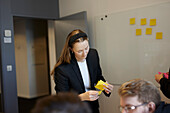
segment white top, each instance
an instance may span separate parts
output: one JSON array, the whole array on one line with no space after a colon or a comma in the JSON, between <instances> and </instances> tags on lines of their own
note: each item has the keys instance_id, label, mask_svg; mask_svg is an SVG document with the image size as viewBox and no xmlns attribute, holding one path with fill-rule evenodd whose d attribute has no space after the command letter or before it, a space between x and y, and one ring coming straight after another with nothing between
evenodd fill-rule
<instances>
[{"instance_id":1,"label":"white top","mask_svg":"<svg viewBox=\"0 0 170 113\"><path fill-rule=\"evenodd\" d=\"M90 78L88 69L87 64L85 59L83 62L78 62L78 64L82 77L84 84L86 92L87 90L88 92L88 90L90 87Z\"/></svg>"}]
</instances>

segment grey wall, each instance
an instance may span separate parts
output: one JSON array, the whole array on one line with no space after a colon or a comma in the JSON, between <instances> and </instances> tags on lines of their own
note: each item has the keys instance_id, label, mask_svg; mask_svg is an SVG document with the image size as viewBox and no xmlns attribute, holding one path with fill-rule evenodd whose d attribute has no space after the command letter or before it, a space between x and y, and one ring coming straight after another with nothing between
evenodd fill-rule
<instances>
[{"instance_id":1,"label":"grey wall","mask_svg":"<svg viewBox=\"0 0 170 113\"><path fill-rule=\"evenodd\" d=\"M2 92L2 97L4 101L4 112L7 113L17 113L18 111L17 104L18 106L17 99L16 81L15 66L14 48L13 37L13 19L11 15L10 0L0 0L0 56L1 54L0 59L1 62L0 67L1 76ZM10 38L12 39L12 43L4 43L4 30L11 30L12 34L12 36L8 38ZM11 65L12 67L12 71L7 71L7 65Z\"/></svg>"},{"instance_id":2,"label":"grey wall","mask_svg":"<svg viewBox=\"0 0 170 113\"><path fill-rule=\"evenodd\" d=\"M11 13L15 16L31 17L40 18L53 19L57 19L59 17L59 13L58 0L11 0Z\"/></svg>"}]
</instances>

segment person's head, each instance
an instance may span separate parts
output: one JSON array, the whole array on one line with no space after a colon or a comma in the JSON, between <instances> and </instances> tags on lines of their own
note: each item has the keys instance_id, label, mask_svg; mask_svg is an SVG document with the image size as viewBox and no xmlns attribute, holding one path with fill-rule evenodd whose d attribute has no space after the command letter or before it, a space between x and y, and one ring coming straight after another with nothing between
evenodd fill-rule
<instances>
[{"instance_id":1,"label":"person's head","mask_svg":"<svg viewBox=\"0 0 170 113\"><path fill-rule=\"evenodd\" d=\"M75 56L76 60L79 61L84 61L86 58L89 51L89 44L87 36L88 35L79 29L75 29L77 30L74 30L70 33L68 35L63 49L61 53L60 57L57 62L51 74L54 74L54 69L58 66L63 63L70 63L71 57L72 55Z\"/></svg>"},{"instance_id":2,"label":"person's head","mask_svg":"<svg viewBox=\"0 0 170 113\"><path fill-rule=\"evenodd\" d=\"M161 99L160 94L160 93L157 87L149 81L144 80L140 79L135 79L128 81L121 85L118 91L120 98L120 108L122 112L123 113L154 113L154 112L156 108L159 104Z\"/></svg>"},{"instance_id":3,"label":"person's head","mask_svg":"<svg viewBox=\"0 0 170 113\"><path fill-rule=\"evenodd\" d=\"M42 98L38 100L36 104L31 113L91 113L91 111L88 105L87 104L87 103L82 102L78 96L77 94L73 93L69 92L71 93L66 92L68 93L61 92L61 93L56 94L58 95L53 95Z\"/></svg>"},{"instance_id":4,"label":"person's head","mask_svg":"<svg viewBox=\"0 0 170 113\"><path fill-rule=\"evenodd\" d=\"M64 49L68 50L68 53L74 53L75 57L77 61L84 61L87 56L87 55L89 51L89 46L88 39L86 33L85 33L82 31L78 29L77 30L73 30L68 36L66 41L66 45Z\"/></svg>"}]
</instances>

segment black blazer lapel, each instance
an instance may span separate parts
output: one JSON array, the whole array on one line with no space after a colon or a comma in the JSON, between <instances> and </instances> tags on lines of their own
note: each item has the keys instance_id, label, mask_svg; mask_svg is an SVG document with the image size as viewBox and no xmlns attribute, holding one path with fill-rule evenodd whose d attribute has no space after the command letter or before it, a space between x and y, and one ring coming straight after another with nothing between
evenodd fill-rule
<instances>
[{"instance_id":1,"label":"black blazer lapel","mask_svg":"<svg viewBox=\"0 0 170 113\"><path fill-rule=\"evenodd\" d=\"M79 67L76 61L74 60L72 60L72 64L71 62L73 70L75 73L79 81L78 81L80 84L83 90L85 91L85 87L83 81ZM75 82L77 82L76 80Z\"/></svg>"}]
</instances>

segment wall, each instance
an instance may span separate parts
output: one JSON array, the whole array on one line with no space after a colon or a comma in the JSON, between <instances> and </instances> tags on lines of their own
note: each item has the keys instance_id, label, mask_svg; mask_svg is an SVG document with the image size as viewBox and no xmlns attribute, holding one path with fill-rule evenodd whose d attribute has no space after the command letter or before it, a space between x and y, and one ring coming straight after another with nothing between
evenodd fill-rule
<instances>
[{"instance_id":1,"label":"wall","mask_svg":"<svg viewBox=\"0 0 170 113\"><path fill-rule=\"evenodd\" d=\"M1 112L10 113L18 113L18 106L16 84L16 79L15 62L15 55L13 39L13 19L11 15L11 13L10 0L0 0L0 73L2 94L1 96L3 111ZM4 39L5 35L4 34L5 30L11 30L11 36L7 37L12 40L10 41L13 43L4 43ZM7 70L7 67L9 67L13 69Z\"/></svg>"},{"instance_id":2,"label":"wall","mask_svg":"<svg viewBox=\"0 0 170 113\"><path fill-rule=\"evenodd\" d=\"M92 47L96 47L96 42L97 38L95 32L96 32L96 28L95 22L96 16L98 16L110 14L115 12L124 11L137 8L161 3L165 2L170 1L170 0L74 0L70 1L66 0L60 0L59 3L60 13L60 17L61 17L75 13L82 11L87 11L88 24L89 32L89 37L93 39L91 43L92 43ZM111 97L109 98L107 98L102 95L101 95L100 99L100 103L101 113L119 113L118 107L119 103L119 101L117 91L119 85L115 85L114 90ZM163 100L167 100L167 98L162 95ZM104 37L102 38L106 38L108 37ZM104 69L103 72L105 71ZM101 58L100 60L102 60ZM100 56L100 53L99 54ZM109 83L109 80L108 81Z\"/></svg>"},{"instance_id":3,"label":"wall","mask_svg":"<svg viewBox=\"0 0 170 113\"><path fill-rule=\"evenodd\" d=\"M49 94L48 72L47 45L47 21L41 20L22 19L24 18L20 19L17 19L14 24L15 36L15 43L16 63L16 70L17 82L18 96L21 97L28 98L32 98L47 95Z\"/></svg>"},{"instance_id":4,"label":"wall","mask_svg":"<svg viewBox=\"0 0 170 113\"><path fill-rule=\"evenodd\" d=\"M15 16L29 17L34 18L32 17L36 18L40 18L53 19L57 19L59 15L58 0L11 0L11 13Z\"/></svg>"},{"instance_id":5,"label":"wall","mask_svg":"<svg viewBox=\"0 0 170 113\"><path fill-rule=\"evenodd\" d=\"M48 36L49 50L49 56L50 62L49 60L50 68L49 66L50 72L52 71L54 66L56 63L56 52L55 37L55 31L54 30L55 26L55 22L50 20L48 22ZM51 92L52 94L56 94L55 90L54 89L55 85L53 76L51 76Z\"/></svg>"},{"instance_id":6,"label":"wall","mask_svg":"<svg viewBox=\"0 0 170 113\"><path fill-rule=\"evenodd\" d=\"M28 70L28 64L26 58L27 60L27 49L26 32L26 27L25 27L26 25L24 20L22 21L18 21L20 22L16 21L14 24L15 38L15 54L16 68L17 84L17 88L18 96L22 96L23 97L28 94L29 94L29 83L28 79L29 81Z\"/></svg>"},{"instance_id":7,"label":"wall","mask_svg":"<svg viewBox=\"0 0 170 113\"><path fill-rule=\"evenodd\" d=\"M95 38L98 38L96 37L95 36L95 18L96 16L105 15L116 12L121 11L127 10L130 9L134 9L139 7L148 6L154 4L158 4L164 2L170 1L170 0L135 0L74 0L70 1L66 0L59 0L59 5L60 17L63 17L67 15L71 15L71 14L83 11L87 11L88 24L89 30L89 34L93 39L91 43L92 43L92 47L95 47Z\"/></svg>"},{"instance_id":8,"label":"wall","mask_svg":"<svg viewBox=\"0 0 170 113\"><path fill-rule=\"evenodd\" d=\"M45 20L39 20L33 19L35 20L27 20L26 23L26 30L27 48L27 59L28 65L29 83L29 93L28 98L32 98L41 96L48 95L49 93L49 85L48 78L49 80L48 67L48 61L47 54L48 56L47 49L47 21Z\"/></svg>"}]
</instances>

